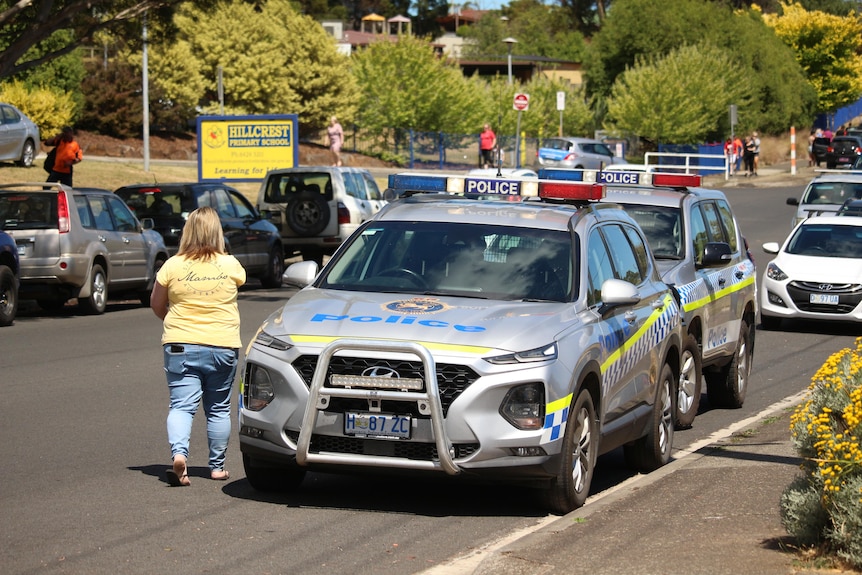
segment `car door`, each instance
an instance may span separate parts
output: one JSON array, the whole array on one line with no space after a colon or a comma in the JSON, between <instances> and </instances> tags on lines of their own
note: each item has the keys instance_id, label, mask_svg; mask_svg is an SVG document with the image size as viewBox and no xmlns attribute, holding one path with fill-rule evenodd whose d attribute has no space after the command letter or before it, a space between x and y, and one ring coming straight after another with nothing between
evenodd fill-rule
<instances>
[{"instance_id":1,"label":"car door","mask_svg":"<svg viewBox=\"0 0 862 575\"><path fill-rule=\"evenodd\" d=\"M126 204L120 198L108 196L107 200L114 224L115 232L119 237L122 244L122 258L123 282L128 284L137 283L146 283L149 276L149 266L147 245L140 224Z\"/></svg>"},{"instance_id":2,"label":"car door","mask_svg":"<svg viewBox=\"0 0 862 575\"><path fill-rule=\"evenodd\" d=\"M14 122L14 110L8 106L0 104L0 160L15 159L16 150L15 149L17 143Z\"/></svg>"},{"instance_id":3,"label":"car door","mask_svg":"<svg viewBox=\"0 0 862 575\"><path fill-rule=\"evenodd\" d=\"M632 411L638 404L642 403L651 388L650 377L650 354L645 354L640 358L636 357L633 339L652 313L652 306L655 296L649 283L644 281L641 265L627 234L619 224L613 223L594 228L590 233L587 246L589 303L596 306L600 301L602 284L609 279L622 279L647 290L637 304L616 307L604 313L599 324L602 335L602 356L603 385L605 396L605 421L610 425Z\"/></svg>"},{"instance_id":4,"label":"car door","mask_svg":"<svg viewBox=\"0 0 862 575\"><path fill-rule=\"evenodd\" d=\"M237 215L235 206L226 190L222 187L216 186L208 189L210 204L218 213L224 233L226 244L230 244L229 250L232 255L237 258L244 267L250 266L245 222Z\"/></svg>"},{"instance_id":5,"label":"car door","mask_svg":"<svg viewBox=\"0 0 862 575\"><path fill-rule=\"evenodd\" d=\"M86 201L92 215L97 239L104 247L108 264L107 274L109 283L121 284L126 282L129 278L123 266L126 246L123 241L120 233L116 231L107 196L99 195L85 195ZM77 201L80 196L75 196Z\"/></svg>"},{"instance_id":6,"label":"car door","mask_svg":"<svg viewBox=\"0 0 862 575\"><path fill-rule=\"evenodd\" d=\"M245 240L247 260L246 270L265 267L268 261L269 247L271 228L257 213L249 201L236 190L231 188L226 188L225 191L233 205L236 216L237 225L243 225L245 232Z\"/></svg>"},{"instance_id":7,"label":"car door","mask_svg":"<svg viewBox=\"0 0 862 575\"><path fill-rule=\"evenodd\" d=\"M580 145L585 157L589 159L586 167L589 169L601 169L608 165L612 164L614 160L614 154L605 144L599 143L582 143Z\"/></svg>"},{"instance_id":8,"label":"car door","mask_svg":"<svg viewBox=\"0 0 862 575\"><path fill-rule=\"evenodd\" d=\"M738 328L734 330L731 322L735 319L731 312L731 299L729 295L732 282L733 264L729 261L727 266L707 268L697 264L695 273L698 279L702 280L707 290L708 302L704 305L702 314L703 328L702 354L705 361L718 355L726 355L733 352ZM702 261L702 257L707 242L721 242L730 243L722 225L720 212L715 202L710 200L696 203L691 210L691 225L695 252L698 264ZM731 249L738 252L739 248L735 237Z\"/></svg>"}]
</instances>

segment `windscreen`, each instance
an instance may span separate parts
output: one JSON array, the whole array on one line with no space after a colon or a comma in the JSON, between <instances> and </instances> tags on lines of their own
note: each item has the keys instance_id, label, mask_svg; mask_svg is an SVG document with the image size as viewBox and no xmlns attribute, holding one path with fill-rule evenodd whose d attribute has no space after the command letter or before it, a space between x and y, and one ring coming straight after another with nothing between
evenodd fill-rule
<instances>
[{"instance_id":1,"label":"windscreen","mask_svg":"<svg viewBox=\"0 0 862 575\"><path fill-rule=\"evenodd\" d=\"M786 253L819 257L846 258L862 258L862 227L858 226L830 224L807 224L799 227L787 245Z\"/></svg>"},{"instance_id":2,"label":"windscreen","mask_svg":"<svg viewBox=\"0 0 862 575\"><path fill-rule=\"evenodd\" d=\"M509 300L567 301L573 290L573 261L571 236L567 232L524 228L438 222L373 222L355 235L334 260L318 287L329 289L389 293L407 293Z\"/></svg>"}]
</instances>

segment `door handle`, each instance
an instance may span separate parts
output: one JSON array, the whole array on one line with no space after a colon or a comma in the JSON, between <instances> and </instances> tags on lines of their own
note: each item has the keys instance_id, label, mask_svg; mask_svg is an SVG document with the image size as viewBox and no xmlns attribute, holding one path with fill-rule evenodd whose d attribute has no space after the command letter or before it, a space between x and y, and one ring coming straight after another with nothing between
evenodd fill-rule
<instances>
[{"instance_id":1,"label":"door handle","mask_svg":"<svg viewBox=\"0 0 862 575\"><path fill-rule=\"evenodd\" d=\"M734 272L734 274L737 279L741 279L744 277L744 273L742 271L738 270Z\"/></svg>"},{"instance_id":2,"label":"door handle","mask_svg":"<svg viewBox=\"0 0 862 575\"><path fill-rule=\"evenodd\" d=\"M726 281L727 280L723 277L720 277L718 280L718 284L722 286L725 285Z\"/></svg>"},{"instance_id":3,"label":"door handle","mask_svg":"<svg viewBox=\"0 0 862 575\"><path fill-rule=\"evenodd\" d=\"M651 305L653 309L658 310L663 309L665 304L663 299L658 299L653 301Z\"/></svg>"},{"instance_id":4,"label":"door handle","mask_svg":"<svg viewBox=\"0 0 862 575\"><path fill-rule=\"evenodd\" d=\"M125 244L129 244L130 242L129 238L127 237L123 237L122 239Z\"/></svg>"},{"instance_id":5,"label":"door handle","mask_svg":"<svg viewBox=\"0 0 862 575\"><path fill-rule=\"evenodd\" d=\"M105 236L100 234L98 237L101 242L105 243L107 240Z\"/></svg>"},{"instance_id":6,"label":"door handle","mask_svg":"<svg viewBox=\"0 0 862 575\"><path fill-rule=\"evenodd\" d=\"M637 314L632 311L627 311L624 316L624 318L628 323L633 324L637 319Z\"/></svg>"}]
</instances>

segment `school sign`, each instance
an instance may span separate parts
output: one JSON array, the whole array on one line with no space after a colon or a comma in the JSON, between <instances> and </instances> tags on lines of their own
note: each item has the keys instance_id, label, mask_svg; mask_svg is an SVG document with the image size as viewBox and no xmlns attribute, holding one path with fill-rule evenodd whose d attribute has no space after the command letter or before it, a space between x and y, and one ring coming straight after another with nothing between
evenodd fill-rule
<instances>
[{"instance_id":1,"label":"school sign","mask_svg":"<svg viewBox=\"0 0 862 575\"><path fill-rule=\"evenodd\" d=\"M295 167L299 164L298 115L243 116L200 116L197 120L198 154L198 181L219 181L223 182L262 181L269 170Z\"/></svg>"}]
</instances>

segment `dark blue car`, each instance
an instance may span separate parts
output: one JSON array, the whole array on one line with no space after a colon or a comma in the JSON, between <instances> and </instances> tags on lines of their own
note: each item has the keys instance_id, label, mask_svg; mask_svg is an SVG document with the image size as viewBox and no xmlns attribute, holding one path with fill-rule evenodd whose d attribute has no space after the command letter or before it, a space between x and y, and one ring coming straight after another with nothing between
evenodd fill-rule
<instances>
[{"instance_id":1,"label":"dark blue car","mask_svg":"<svg viewBox=\"0 0 862 575\"><path fill-rule=\"evenodd\" d=\"M7 326L12 324L16 315L18 303L19 269L19 262L18 249L15 241L4 231L0 230L0 326Z\"/></svg>"}]
</instances>

